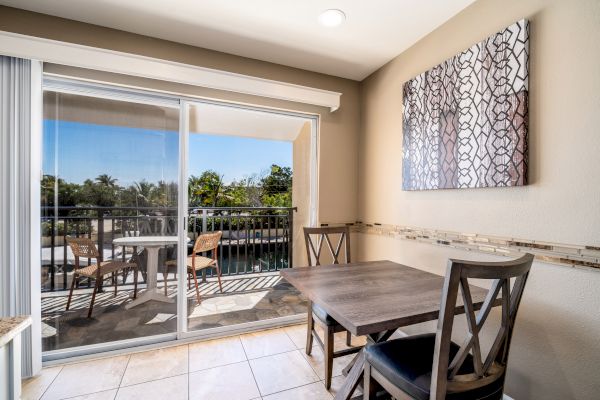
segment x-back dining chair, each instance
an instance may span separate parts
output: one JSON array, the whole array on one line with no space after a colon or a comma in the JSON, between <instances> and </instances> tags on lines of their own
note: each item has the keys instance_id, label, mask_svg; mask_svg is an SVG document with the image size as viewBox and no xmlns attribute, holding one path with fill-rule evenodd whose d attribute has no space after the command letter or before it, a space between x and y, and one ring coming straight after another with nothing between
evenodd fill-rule
<instances>
[{"instance_id":1,"label":"x-back dining chair","mask_svg":"<svg viewBox=\"0 0 600 400\"><path fill-rule=\"evenodd\" d=\"M221 272L218 262L218 248L222 235L222 231L200 234L196 240L191 254L187 258L188 290L191 285L190 279L193 279L195 287L196 295L198 304L200 304L201 300L196 272L208 268L214 268L216 270L220 292L222 293ZM169 269L177 266L177 260L170 260L165 262L165 269L163 273L165 296L167 293L167 277ZM211 257L205 257L199 254L211 251Z\"/></svg>"},{"instance_id":2,"label":"x-back dining chair","mask_svg":"<svg viewBox=\"0 0 600 400\"><path fill-rule=\"evenodd\" d=\"M328 390L331 386L333 363L333 359L339 357L358 352L362 347L352 347L351 334L316 303L308 302L306 355L311 355L314 338L323 351L325 366L325 385ZM304 227L304 234L309 266L314 267L321 265L324 255L328 254L329 258L324 262L336 264L351 262L350 247L350 231L348 226L342 227L322 227L314 228ZM337 351L334 350L334 335L338 332L346 332L346 344L349 348ZM324 337L322 341L315 330L315 322L323 327ZM328 249L328 253L323 253L324 246Z\"/></svg>"},{"instance_id":3,"label":"x-back dining chair","mask_svg":"<svg viewBox=\"0 0 600 400\"><path fill-rule=\"evenodd\" d=\"M66 308L66 310L69 310L75 285L80 277L94 279L95 283L87 317L91 317L96 295L105 275L112 274L112 278L114 286L114 295L117 296L117 278L116 273L123 270L123 280L126 281L126 274L129 269L132 269L134 274L134 293L133 298L135 299L137 295L137 283L138 267L136 263L115 260L107 261L102 261L102 257L91 239L86 237L74 238L68 237L67 242L72 251L75 258L75 267ZM80 267L80 258L96 259L96 263L84 267Z\"/></svg>"},{"instance_id":4,"label":"x-back dining chair","mask_svg":"<svg viewBox=\"0 0 600 400\"><path fill-rule=\"evenodd\" d=\"M376 386L380 385L396 399L466 400L502 400L509 350L517 313L534 256L527 254L518 259L504 262L478 262L455 260L449 261L444 283L437 329L436 333L411 336L385 342L367 347L364 375L364 399L375 399ZM492 346L484 357L479 335L492 308L497 302L501 302L501 321ZM456 344L451 340L459 287L461 293L468 331L462 344ZM469 278L475 279L492 280L491 287L480 310L475 312L468 283ZM514 282L511 290L511 278Z\"/></svg>"}]
</instances>

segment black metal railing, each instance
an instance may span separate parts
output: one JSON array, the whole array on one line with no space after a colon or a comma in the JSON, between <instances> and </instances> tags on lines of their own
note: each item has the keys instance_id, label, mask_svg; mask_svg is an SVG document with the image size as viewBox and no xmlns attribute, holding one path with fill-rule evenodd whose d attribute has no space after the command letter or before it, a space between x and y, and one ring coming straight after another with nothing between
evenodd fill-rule
<instances>
[{"instance_id":1,"label":"black metal railing","mask_svg":"<svg viewBox=\"0 0 600 400\"><path fill-rule=\"evenodd\" d=\"M126 259L143 254L142 249L121 247L112 243L114 239L124 236L176 236L178 223L177 208L171 207L42 207L42 291L67 290L74 260L69 255L67 237L88 237L94 240L103 259ZM280 270L292 266L293 248L293 213L296 208L280 207L190 207L186 219L190 250L195 239L202 233L219 230L223 232L218 251L219 262L223 275L231 275ZM167 259L177 258L175 248L165 249L163 257ZM145 257L138 257L138 262Z\"/></svg>"}]
</instances>

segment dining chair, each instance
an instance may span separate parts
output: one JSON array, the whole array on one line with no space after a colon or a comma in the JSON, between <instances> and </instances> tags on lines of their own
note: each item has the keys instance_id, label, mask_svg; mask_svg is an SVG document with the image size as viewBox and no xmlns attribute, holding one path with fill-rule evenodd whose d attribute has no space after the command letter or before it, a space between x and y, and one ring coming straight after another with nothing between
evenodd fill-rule
<instances>
[{"instance_id":1,"label":"dining chair","mask_svg":"<svg viewBox=\"0 0 600 400\"><path fill-rule=\"evenodd\" d=\"M213 268L216 270L220 292L222 293L221 272L218 262L218 248L220 240L222 236L222 231L216 231L199 235L194 244L192 254L187 257L188 289L191 289L191 281L193 278L196 294L198 304L201 304L201 300L197 277L197 271L209 268ZM170 260L165 262L165 268L163 272L165 296L167 293L167 277L170 268L177 267L177 260ZM211 257L205 257L200 254L211 251Z\"/></svg>"},{"instance_id":2,"label":"dining chair","mask_svg":"<svg viewBox=\"0 0 600 400\"><path fill-rule=\"evenodd\" d=\"M369 346L365 350L366 361L364 371L364 399L374 399L379 385L396 399L441 400L473 400L477 399L494 400L502 399L507 364L512 335L519 306L534 257L531 253L518 259L504 262L477 262L457 260L449 260L445 278L436 333L409 336ZM501 304L501 321L493 342L485 358L480 338L480 334L492 307ZM468 279L492 280L491 287L478 313L473 304ZM465 338L461 344L451 341L456 307L464 308L467 330ZM457 305L459 287L463 305ZM511 289L511 280L515 281Z\"/></svg>"},{"instance_id":3,"label":"dining chair","mask_svg":"<svg viewBox=\"0 0 600 400\"><path fill-rule=\"evenodd\" d=\"M103 280L105 275L111 274L114 286L114 295L117 296L117 278L116 273L122 270L124 283L126 281L127 271L131 269L134 274L134 293L133 298L135 299L137 295L137 285L138 267L136 263L116 260L106 261L102 261L102 257L98 251L94 242L89 238L85 237L77 238L67 237L67 242L75 258L75 264L66 310L69 310L75 285L78 284L79 277L94 279L95 283L87 317L91 318L93 308L96 294ZM80 267L80 258L96 259L96 263L84 267Z\"/></svg>"},{"instance_id":4,"label":"dining chair","mask_svg":"<svg viewBox=\"0 0 600 400\"><path fill-rule=\"evenodd\" d=\"M306 354L311 355L314 338L323 351L325 367L325 385L328 390L331 385L333 365L333 359L360 351L362 346L352 347L351 334L322 308L318 304L309 302L307 316L307 331ZM336 264L347 263L351 263L350 246L350 231L348 226L342 227L320 227L314 228L304 227L304 234L309 266L314 267L321 265L323 254L328 254L330 258L326 262ZM346 349L335 351L334 346L334 337L337 332L346 332ZM323 328L324 337L322 341L315 329L315 322ZM321 252L325 244L329 253Z\"/></svg>"}]
</instances>

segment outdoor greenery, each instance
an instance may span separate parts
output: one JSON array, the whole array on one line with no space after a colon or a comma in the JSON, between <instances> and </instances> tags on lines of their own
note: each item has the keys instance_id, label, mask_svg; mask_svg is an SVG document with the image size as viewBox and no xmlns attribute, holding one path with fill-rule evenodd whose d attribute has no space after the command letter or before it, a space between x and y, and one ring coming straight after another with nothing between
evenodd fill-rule
<instances>
[{"instance_id":1,"label":"outdoor greenery","mask_svg":"<svg viewBox=\"0 0 600 400\"><path fill-rule=\"evenodd\" d=\"M67 231L65 232L64 222L57 222L55 225L55 230L54 234L58 236L69 235L75 235L88 234L94 231L89 219L81 221L69 221ZM44 221L41 225L41 236L51 236L53 233L52 229L53 225L52 221Z\"/></svg>"},{"instance_id":2,"label":"outdoor greenery","mask_svg":"<svg viewBox=\"0 0 600 400\"><path fill-rule=\"evenodd\" d=\"M42 180L41 195L42 206L48 207L59 206L103 207L177 207L177 183L160 181L156 183L143 180L127 186L119 185L118 180L104 173L93 179L88 179L81 184L67 182L60 178L57 182L54 175L44 175ZM226 184L223 180L223 175L209 169L198 176L189 176L189 207L291 207L292 177L292 168L272 165L268 172L261 174L254 174L243 179Z\"/></svg>"}]
</instances>

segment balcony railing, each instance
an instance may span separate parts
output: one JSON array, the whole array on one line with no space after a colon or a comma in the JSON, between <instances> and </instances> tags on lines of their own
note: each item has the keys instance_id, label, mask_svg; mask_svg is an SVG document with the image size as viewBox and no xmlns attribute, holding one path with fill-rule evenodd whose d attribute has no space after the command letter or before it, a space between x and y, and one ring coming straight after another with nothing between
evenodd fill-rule
<instances>
[{"instance_id":1,"label":"balcony railing","mask_svg":"<svg viewBox=\"0 0 600 400\"><path fill-rule=\"evenodd\" d=\"M42 207L42 291L67 290L73 268L74 259L67 244L67 237L89 237L95 241L103 260L116 259L125 260L135 256L144 264L143 249L116 247L112 240L125 236L177 236L177 209L170 207ZM292 266L293 246L293 213L296 208L276 207L227 207L205 208L190 207L186 220L190 251L194 241L201 233L219 230L224 232L218 250L220 267L223 275L234 275L267 271L275 271ZM161 256L166 259L176 259L176 250L172 248L164 251ZM141 268L145 276L145 264ZM82 260L83 265L90 260Z\"/></svg>"}]
</instances>

